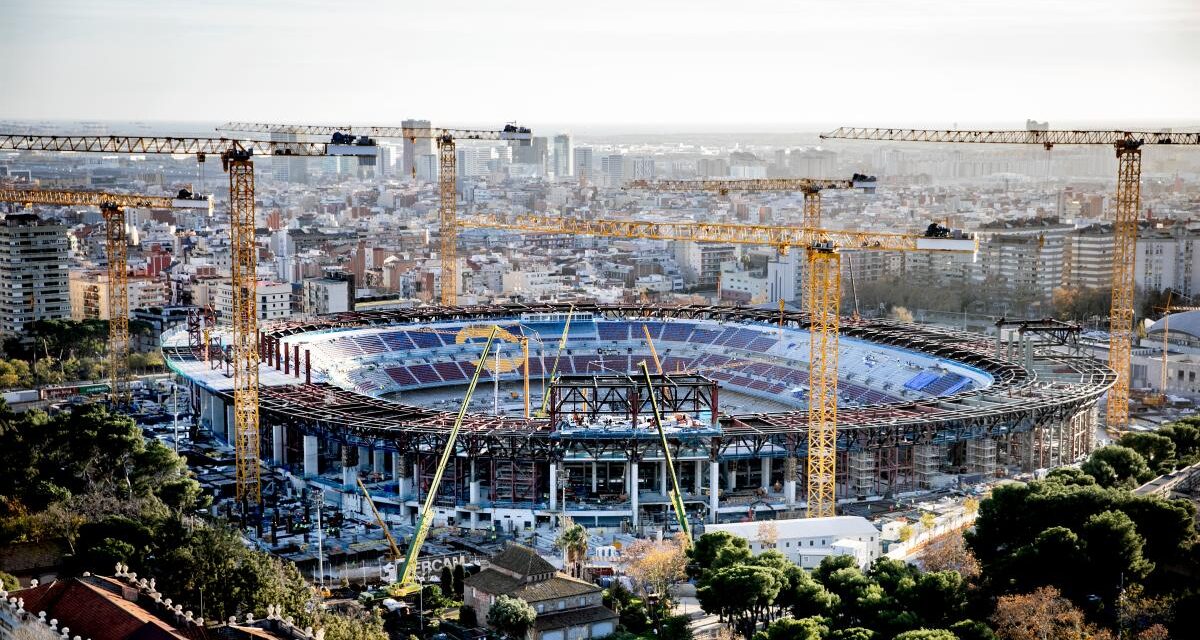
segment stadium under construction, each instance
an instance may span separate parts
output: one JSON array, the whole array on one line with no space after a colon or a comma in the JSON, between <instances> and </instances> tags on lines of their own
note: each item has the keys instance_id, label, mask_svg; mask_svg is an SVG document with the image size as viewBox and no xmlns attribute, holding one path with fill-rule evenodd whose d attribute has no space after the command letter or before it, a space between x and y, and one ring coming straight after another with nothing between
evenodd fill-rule
<instances>
[{"instance_id":1,"label":"stadium under construction","mask_svg":"<svg viewBox=\"0 0 1200 640\"><path fill-rule=\"evenodd\" d=\"M356 486L360 477L389 521L411 523L428 490L462 395L492 325L500 327L501 347L487 363L436 502L435 523L518 531L534 527L564 513L589 526L648 525L672 520L667 464L647 401L653 393L665 405L666 433L688 517L696 523L779 517L804 509L809 321L807 313L768 309L698 306L533 304L405 309L345 313L265 326L260 335L261 460L289 471L294 481L340 494L344 509L370 513ZM1073 328L1052 321L1003 327L997 337L887 321L846 318L842 320L838 370L837 493L841 504L967 484L1077 462L1091 450L1098 426L1097 402L1116 380L1110 368L1072 351ZM188 381L201 422L221 437L234 434L232 387L220 331L201 318L189 330L163 337L168 366ZM635 376L640 362L651 363L653 390Z\"/></svg>"}]
</instances>

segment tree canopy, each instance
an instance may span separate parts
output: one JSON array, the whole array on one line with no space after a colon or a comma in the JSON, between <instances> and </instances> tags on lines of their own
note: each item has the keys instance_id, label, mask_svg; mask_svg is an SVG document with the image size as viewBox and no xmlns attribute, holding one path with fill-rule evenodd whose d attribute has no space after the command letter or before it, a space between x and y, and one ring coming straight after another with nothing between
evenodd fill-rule
<instances>
[{"instance_id":1,"label":"tree canopy","mask_svg":"<svg viewBox=\"0 0 1200 640\"><path fill-rule=\"evenodd\" d=\"M536 618L536 611L526 601L501 594L489 608L487 618L488 624L507 636L511 638L523 638L527 629L533 624Z\"/></svg>"}]
</instances>

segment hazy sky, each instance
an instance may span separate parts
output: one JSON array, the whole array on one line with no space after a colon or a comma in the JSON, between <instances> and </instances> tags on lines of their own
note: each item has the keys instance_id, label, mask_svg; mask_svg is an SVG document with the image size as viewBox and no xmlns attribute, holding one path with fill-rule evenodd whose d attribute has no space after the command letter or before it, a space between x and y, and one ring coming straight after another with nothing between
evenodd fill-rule
<instances>
[{"instance_id":1,"label":"hazy sky","mask_svg":"<svg viewBox=\"0 0 1200 640\"><path fill-rule=\"evenodd\" d=\"M512 120L532 124L660 124L665 131L737 128L773 129L795 125L931 125L999 123L1020 127L1029 116L1056 124L1154 122L1200 125L1200 0L854 0L805 2L798 0L530 0L392 0L0 0L0 118L395 123L406 117L423 117L445 125L496 124Z\"/></svg>"}]
</instances>

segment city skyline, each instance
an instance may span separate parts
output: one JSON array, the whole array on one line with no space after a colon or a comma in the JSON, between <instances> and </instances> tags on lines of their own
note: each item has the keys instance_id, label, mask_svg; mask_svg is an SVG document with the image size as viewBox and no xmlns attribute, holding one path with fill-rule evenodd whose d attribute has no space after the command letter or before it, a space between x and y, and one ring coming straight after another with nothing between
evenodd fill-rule
<instances>
[{"instance_id":1,"label":"city skyline","mask_svg":"<svg viewBox=\"0 0 1200 640\"><path fill-rule=\"evenodd\" d=\"M601 6L538 2L506 7L466 1L375 11L364 3L344 3L335 11L320 2L192 5L125 0L101 5L75 0L53 3L0 1L0 56L20 62L5 69L8 90L0 100L0 119L174 121L244 120L389 123L413 116L466 125L512 121L568 129L688 131L819 130L833 125L1019 126L1029 117L1068 127L1099 123L1196 126L1188 107L1200 97L1200 88L1183 80L1200 51L1200 6L1175 0L1088 3L1085 13L1073 2L907 3L814 3L801 6L772 2L726 8L713 3L611 3ZM1117 91L1124 77L1137 90Z\"/></svg>"}]
</instances>

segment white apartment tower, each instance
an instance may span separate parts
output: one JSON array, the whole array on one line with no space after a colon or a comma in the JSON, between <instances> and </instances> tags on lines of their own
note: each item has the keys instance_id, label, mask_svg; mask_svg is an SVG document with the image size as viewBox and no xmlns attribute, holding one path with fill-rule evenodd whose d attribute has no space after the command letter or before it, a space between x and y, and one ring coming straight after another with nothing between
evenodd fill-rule
<instances>
[{"instance_id":1,"label":"white apartment tower","mask_svg":"<svg viewBox=\"0 0 1200 640\"><path fill-rule=\"evenodd\" d=\"M26 324L38 320L66 319L70 316L68 256L68 243L65 226L43 221L32 214L8 214L0 224L0 333L15 334L24 330Z\"/></svg>"},{"instance_id":2,"label":"white apartment tower","mask_svg":"<svg viewBox=\"0 0 1200 640\"><path fill-rule=\"evenodd\" d=\"M573 150L571 138L569 134L560 134L554 137L553 144L554 159L553 157L555 178L560 179L573 175L574 164L573 159Z\"/></svg>"}]
</instances>

